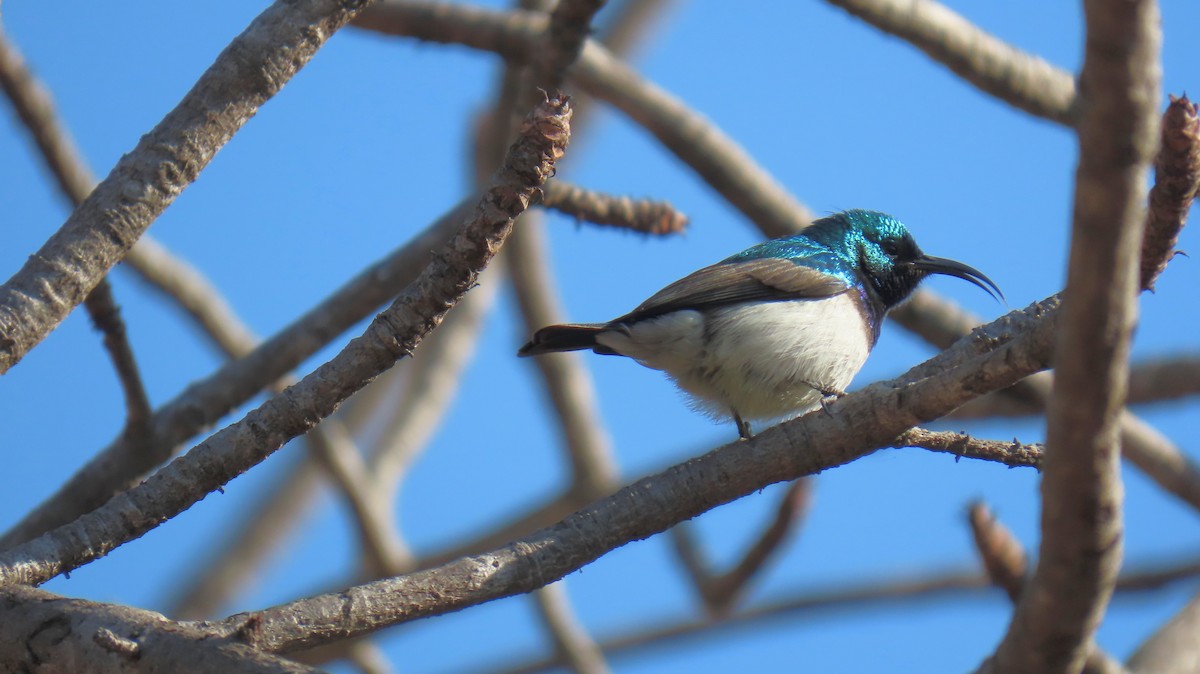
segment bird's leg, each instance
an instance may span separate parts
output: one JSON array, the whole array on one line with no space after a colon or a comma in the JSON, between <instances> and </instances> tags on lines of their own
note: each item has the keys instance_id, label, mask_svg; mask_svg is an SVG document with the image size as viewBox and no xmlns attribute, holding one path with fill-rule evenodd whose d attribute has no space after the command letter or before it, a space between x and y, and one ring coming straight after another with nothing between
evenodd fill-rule
<instances>
[{"instance_id":1,"label":"bird's leg","mask_svg":"<svg viewBox=\"0 0 1200 674\"><path fill-rule=\"evenodd\" d=\"M737 411L731 409L732 415L738 430L740 438L746 440L750 440L753 436L748 422L742 419Z\"/></svg>"},{"instance_id":2,"label":"bird's leg","mask_svg":"<svg viewBox=\"0 0 1200 674\"><path fill-rule=\"evenodd\" d=\"M827 415L832 416L832 413L829 407L830 403L846 395L846 392L834 388L817 386L813 388L822 394L822 398L819 403L822 409Z\"/></svg>"}]
</instances>

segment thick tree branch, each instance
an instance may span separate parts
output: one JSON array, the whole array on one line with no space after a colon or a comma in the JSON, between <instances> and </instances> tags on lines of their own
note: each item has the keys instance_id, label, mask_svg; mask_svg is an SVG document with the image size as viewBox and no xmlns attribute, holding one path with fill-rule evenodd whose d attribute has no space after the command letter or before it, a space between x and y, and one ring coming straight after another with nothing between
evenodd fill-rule
<instances>
[{"instance_id":1,"label":"thick tree branch","mask_svg":"<svg viewBox=\"0 0 1200 674\"><path fill-rule=\"evenodd\" d=\"M195 628L174 623L155 613L135 608L60 597L41 590L17 585L0 588L0 672L69 672L73 674L132 674L140 672L279 674L314 674L318 670L235 643L223 643Z\"/></svg>"},{"instance_id":2,"label":"thick tree branch","mask_svg":"<svg viewBox=\"0 0 1200 674\"><path fill-rule=\"evenodd\" d=\"M261 14L223 52L178 105L124 157L34 256L0 289L0 374L7 371L63 320L73 307L80 303L114 265L118 263L152 222L198 174L242 125L300 69L333 34L361 10L366 0L305 0L301 2L277 2Z\"/></svg>"},{"instance_id":3,"label":"thick tree branch","mask_svg":"<svg viewBox=\"0 0 1200 674\"><path fill-rule=\"evenodd\" d=\"M860 458L884 446L906 429L937 417L974 396L1009 385L1047 364L1053 346L1054 300L1008 316L978 333L984 340L966 342L894 380L878 383L838 400L823 411L764 431L752 440L729 445L635 483L554 525L490 552L449 562L444 566L229 618L223 628L266 650L286 652L367 633L385 627L537 589L590 562L618 546L656 534L684 520L779 481L792 480ZM969 355L986 341L983 355ZM933 373L919 379L918 371Z\"/></svg>"},{"instance_id":4,"label":"thick tree branch","mask_svg":"<svg viewBox=\"0 0 1200 674\"><path fill-rule=\"evenodd\" d=\"M1080 87L1084 97L1078 129L1080 151L1066 297L1054 359L1056 373L1053 396L1048 407L1047 455L1043 465L1041 543L1038 566L1018 604L1014 619L991 664L993 672L1031 674L1079 670L1084 661L1116 580L1122 553L1121 485L1119 471L1119 422L1125 394L1128 353L1136 312L1139 254L1144 222L1140 199L1157 138L1160 27L1157 6L1152 0L1118 3L1085 1L1087 39Z\"/></svg>"},{"instance_id":5,"label":"thick tree branch","mask_svg":"<svg viewBox=\"0 0 1200 674\"><path fill-rule=\"evenodd\" d=\"M514 218L527 207L563 152L569 133L570 106L564 98L556 98L539 105L522 128L522 137L513 145L504 166L478 204L473 217L399 298L334 358L277 397L271 399L239 421L217 433L137 487L119 495L104 506L48 534L0 555L0 582L36 584L95 559L162 523L262 460L286 442L304 432L335 410L337 405L399 359L410 354L420 340L440 323L446 312L461 298L510 232Z\"/></svg>"},{"instance_id":6,"label":"thick tree branch","mask_svg":"<svg viewBox=\"0 0 1200 674\"><path fill-rule=\"evenodd\" d=\"M877 28L907 41L979 89L1033 115L1071 126L1077 114L1076 84L1071 74L1014 47L989 34L946 7L932 0L827 0Z\"/></svg>"}]
</instances>

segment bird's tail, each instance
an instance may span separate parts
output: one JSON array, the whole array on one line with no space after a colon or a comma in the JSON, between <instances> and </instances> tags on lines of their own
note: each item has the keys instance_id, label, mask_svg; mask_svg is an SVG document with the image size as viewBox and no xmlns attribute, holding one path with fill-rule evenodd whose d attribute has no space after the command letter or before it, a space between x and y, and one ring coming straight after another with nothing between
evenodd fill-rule
<instances>
[{"instance_id":1,"label":"bird's tail","mask_svg":"<svg viewBox=\"0 0 1200 674\"><path fill-rule=\"evenodd\" d=\"M518 356L524 357L540 355L545 353L593 349L597 347L596 336L609 328L604 324L564 324L548 326L536 331L531 340L518 350Z\"/></svg>"}]
</instances>

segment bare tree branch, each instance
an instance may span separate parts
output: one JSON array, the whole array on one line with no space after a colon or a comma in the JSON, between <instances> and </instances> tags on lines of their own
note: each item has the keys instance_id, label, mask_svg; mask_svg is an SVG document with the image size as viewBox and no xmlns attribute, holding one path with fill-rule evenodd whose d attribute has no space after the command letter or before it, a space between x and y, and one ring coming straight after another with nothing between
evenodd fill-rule
<instances>
[{"instance_id":1,"label":"bare tree branch","mask_svg":"<svg viewBox=\"0 0 1200 674\"><path fill-rule=\"evenodd\" d=\"M1200 355L1180 355L1141 360L1130 365L1127 405L1144 404L1175 400L1200 394ZM1001 392L972 401L947 417L953 419L966 419L1039 415L1044 412L1044 407L1031 400L1016 397Z\"/></svg>"},{"instance_id":2,"label":"bare tree branch","mask_svg":"<svg viewBox=\"0 0 1200 674\"><path fill-rule=\"evenodd\" d=\"M180 103L124 157L47 242L0 290L0 374L6 372L65 318L125 254L151 223L198 174L231 136L311 58L327 39L361 10L366 1L306 0L299 2L275 2L226 48Z\"/></svg>"},{"instance_id":3,"label":"bare tree branch","mask_svg":"<svg viewBox=\"0 0 1200 674\"><path fill-rule=\"evenodd\" d=\"M318 670L236 643L220 642L204 632L169 621L159 614L134 608L61 597L38 589L14 585L0 588L0 644L0 670L7 672L70 672L74 674L132 674L136 672L222 672L252 674L313 674Z\"/></svg>"},{"instance_id":4,"label":"bare tree branch","mask_svg":"<svg viewBox=\"0 0 1200 674\"><path fill-rule=\"evenodd\" d=\"M364 565L370 574L389 574L412 565L412 555L400 537L392 513L391 492L382 488L353 439L343 425L332 419L323 433L309 433L307 437L314 452L345 498L353 514L364 556Z\"/></svg>"},{"instance_id":5,"label":"bare tree branch","mask_svg":"<svg viewBox=\"0 0 1200 674\"><path fill-rule=\"evenodd\" d=\"M968 517L976 547L984 567L992 583L1005 590L1012 602L1017 603L1026 584L1027 560L1023 547L1012 533L994 517L988 508L981 503L974 503L969 508ZM1125 671L1119 663L1092 643L1080 674L1119 674Z\"/></svg>"},{"instance_id":6,"label":"bare tree branch","mask_svg":"<svg viewBox=\"0 0 1200 674\"><path fill-rule=\"evenodd\" d=\"M1038 566L1020 600L1010 628L991 662L992 671L1031 674L1078 670L1083 664L1119 571L1122 541L1119 422L1125 394L1128 353L1135 317L1139 280L1137 271L1144 221L1140 200L1157 139L1160 34L1157 5L1151 0L1116 4L1091 0L1085 3L1087 38L1080 86L1085 98L1078 127L1080 149L1066 298L1054 360L1057 376L1048 410L1047 455L1043 465L1041 543Z\"/></svg>"},{"instance_id":7,"label":"bare tree branch","mask_svg":"<svg viewBox=\"0 0 1200 674\"><path fill-rule=\"evenodd\" d=\"M610 671L604 660L603 653L576 619L571 610L565 589L565 581L558 581L541 588L533 593L540 617L554 640L556 653L577 674L604 674Z\"/></svg>"},{"instance_id":8,"label":"bare tree branch","mask_svg":"<svg viewBox=\"0 0 1200 674\"><path fill-rule=\"evenodd\" d=\"M1024 444L1015 440L1007 442L979 439L964 433L938 432L913 427L894 439L893 447L919 447L933 451L950 453L959 457L990 460L1002 463L1011 467L1029 467L1040 468L1043 459L1044 449L1041 444Z\"/></svg>"},{"instance_id":9,"label":"bare tree branch","mask_svg":"<svg viewBox=\"0 0 1200 674\"><path fill-rule=\"evenodd\" d=\"M570 106L564 98L556 98L539 105L532 113L492 185L481 199L473 217L406 291L370 324L365 333L303 380L197 446L184 458L164 468L142 484L118 496L104 506L40 538L0 555L0 582L36 584L95 559L155 527L262 460L289 440L304 432L335 410L338 404L400 358L406 356L464 294L510 232L514 218L528 206L536 190L550 176L569 135Z\"/></svg>"},{"instance_id":10,"label":"bare tree branch","mask_svg":"<svg viewBox=\"0 0 1200 674\"><path fill-rule=\"evenodd\" d=\"M979 501L970 505L968 512L968 519L977 551L986 572L992 583L1005 591L1013 602L1018 601L1024 585L1028 564L1024 549L1009 529L998 522L987 506Z\"/></svg>"},{"instance_id":11,"label":"bare tree branch","mask_svg":"<svg viewBox=\"0 0 1200 674\"><path fill-rule=\"evenodd\" d=\"M1195 508L1200 510L1200 471L1175 444L1130 412L1121 415L1120 423L1122 454L1164 489ZM971 326L977 324L977 320L948 301L931 294L917 292L913 300L919 303L918 310L909 310L905 304L891 313L892 317L940 348L945 348L959 338L971 333ZM1049 373L1038 373L1001 392L992 395L1001 395L1043 410L1050 395L1053 378Z\"/></svg>"},{"instance_id":12,"label":"bare tree branch","mask_svg":"<svg viewBox=\"0 0 1200 674\"><path fill-rule=\"evenodd\" d=\"M596 42L588 40L568 76L592 96L608 102L648 130L767 235L773 237L794 233L812 221L811 213L730 138L670 94L649 83ZM367 11L354 24L358 27L394 35L411 36L433 41L455 43L523 59L532 49L545 25L545 17L521 12L502 13L470 7L418 2L383 1Z\"/></svg>"},{"instance_id":13,"label":"bare tree branch","mask_svg":"<svg viewBox=\"0 0 1200 674\"><path fill-rule=\"evenodd\" d=\"M792 593L734 613L720 620L705 617L664 624L660 621L624 629L598 641L603 652L612 658L652 647L659 647L701 637L710 638L716 633L834 608L845 609L939 597L966 598L978 595L990 586L989 579L972 570L931 571L916 577L870 581L847 587L835 587L815 592L809 590ZM1159 589L1172 583L1193 578L1200 573L1200 563L1193 561L1181 564L1161 565L1139 565L1136 570L1121 574L1117 588L1118 592L1135 592ZM562 659L553 656L497 666L484 671L494 674L532 674L563 666ZM1158 674L1153 670L1144 670L1138 674Z\"/></svg>"},{"instance_id":14,"label":"bare tree branch","mask_svg":"<svg viewBox=\"0 0 1200 674\"><path fill-rule=\"evenodd\" d=\"M240 359L223 365L217 372L191 386L159 409L152 419L155 434L151 452L144 452L120 437L96 455L51 496L0 537L0 550L21 543L93 510L170 457L176 446L197 434L277 380L358 321L365 318L415 279L431 250L441 247L471 212L471 200L465 200L396 251L368 267L304 315Z\"/></svg>"},{"instance_id":15,"label":"bare tree branch","mask_svg":"<svg viewBox=\"0 0 1200 674\"><path fill-rule=\"evenodd\" d=\"M40 151L72 207L76 207L85 200L94 183L79 159L77 150L58 122L51 96L26 67L20 54L0 28L0 85ZM142 443L146 440L151 407L110 283L102 277L83 302L94 326L103 334L103 343L112 361L125 397L127 416L125 432L134 442Z\"/></svg>"},{"instance_id":16,"label":"bare tree branch","mask_svg":"<svg viewBox=\"0 0 1200 674\"><path fill-rule=\"evenodd\" d=\"M1185 224L1190 207L1200 187L1200 118L1197 107L1185 95L1179 98L1172 96L1162 120L1160 149L1156 162L1156 179L1150 194L1148 217L1142 245L1141 288L1152 290L1156 279L1162 273L1173 254L1180 231Z\"/></svg>"},{"instance_id":17,"label":"bare tree branch","mask_svg":"<svg viewBox=\"0 0 1200 674\"><path fill-rule=\"evenodd\" d=\"M560 211L583 221L626 229L643 234L662 235L681 233L686 230L688 218L666 202L610 195L554 180L547 183L543 197L542 206Z\"/></svg>"},{"instance_id":18,"label":"bare tree branch","mask_svg":"<svg viewBox=\"0 0 1200 674\"><path fill-rule=\"evenodd\" d=\"M887 444L905 429L942 415L965 400L1007 386L1047 364L1052 348L1057 303L1052 299L979 330L989 344L983 355L969 356L983 340L944 352L895 380L877 383L830 404L829 409L765 430L750 441L736 442L637 482L554 525L495 550L450 562L444 566L225 619L223 629L267 650L282 653L367 633L381 628L537 589L579 568L620 545L658 533L690 517L779 481L792 480L860 458ZM722 475L721 481L705 480L710 475ZM704 490L693 488L699 482L710 485ZM933 372L918 378L918 372Z\"/></svg>"},{"instance_id":19,"label":"bare tree branch","mask_svg":"<svg viewBox=\"0 0 1200 674\"><path fill-rule=\"evenodd\" d=\"M491 156L502 148L510 133L508 120L539 88L554 87L562 83L565 72L578 56L593 16L603 3L592 0L564 0L553 5L548 22L535 39L537 45L528 68L519 63L508 62L500 78L495 103L485 127L490 135L478 139L477 162L493 163ZM609 489L616 478L610 443L599 414L590 375L575 354L558 354L534 361L563 436L563 444L571 464L575 487L592 498ZM507 247L508 269L521 317L528 334L545 325L564 322L546 258L542 220L534 213L525 215ZM520 5L533 9L551 4L530 0ZM477 177L482 177L477 164Z\"/></svg>"},{"instance_id":20,"label":"bare tree branch","mask_svg":"<svg viewBox=\"0 0 1200 674\"><path fill-rule=\"evenodd\" d=\"M1129 669L1137 674L1196 674L1200 669L1200 641L1195 637L1200 627L1200 595L1194 597L1174 616L1141 645L1130 657L1127 662Z\"/></svg>"},{"instance_id":21,"label":"bare tree branch","mask_svg":"<svg viewBox=\"0 0 1200 674\"><path fill-rule=\"evenodd\" d=\"M906 40L929 56L984 92L1031 114L1070 126L1077 114L1076 84L1072 75L1035 56L1025 53L987 33L948 8L932 0L828 0L832 4L838 6L879 29Z\"/></svg>"},{"instance_id":22,"label":"bare tree branch","mask_svg":"<svg viewBox=\"0 0 1200 674\"><path fill-rule=\"evenodd\" d=\"M717 576L711 574L695 540L695 535L688 522L682 522L670 530L672 541L680 558L693 581L710 615L723 616L730 613L744 594L747 587L761 572L769 560L796 528L796 524L803 520L811 501L812 479L803 478L793 482L784 493L773 519L734 567L725 573Z\"/></svg>"},{"instance_id":23,"label":"bare tree branch","mask_svg":"<svg viewBox=\"0 0 1200 674\"><path fill-rule=\"evenodd\" d=\"M203 619L216 614L248 581L265 560L293 531L293 525L311 510L317 487L321 484L321 469L306 455L278 479L271 490L248 508L256 516L240 521L225 541L213 544L215 562L201 564L191 585L178 588L177 595L166 600L166 614L176 619Z\"/></svg>"}]
</instances>

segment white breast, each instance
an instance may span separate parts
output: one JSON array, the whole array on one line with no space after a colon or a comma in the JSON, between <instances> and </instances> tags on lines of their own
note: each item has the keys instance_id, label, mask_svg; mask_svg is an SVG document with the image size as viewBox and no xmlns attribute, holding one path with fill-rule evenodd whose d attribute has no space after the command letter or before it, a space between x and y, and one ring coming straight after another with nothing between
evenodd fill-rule
<instances>
[{"instance_id":1,"label":"white breast","mask_svg":"<svg viewBox=\"0 0 1200 674\"><path fill-rule=\"evenodd\" d=\"M745 419L772 419L802 413L818 405L825 391L844 391L865 361L872 345L861 313L849 293L827 299L743 304L705 311L680 311L636 323L624 330L601 333L596 341L651 368L665 371L679 387L692 396L696 407L716 417L728 417L733 408Z\"/></svg>"}]
</instances>

